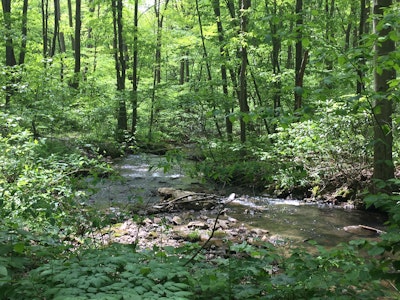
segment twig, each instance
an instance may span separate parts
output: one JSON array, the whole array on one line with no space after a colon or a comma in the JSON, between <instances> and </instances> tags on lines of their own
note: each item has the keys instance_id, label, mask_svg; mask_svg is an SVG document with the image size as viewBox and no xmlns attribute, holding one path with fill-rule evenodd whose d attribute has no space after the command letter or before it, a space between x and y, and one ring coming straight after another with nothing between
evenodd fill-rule
<instances>
[{"instance_id":1,"label":"twig","mask_svg":"<svg viewBox=\"0 0 400 300\"><path fill-rule=\"evenodd\" d=\"M382 234L387 232L380 230L379 229L364 225L357 225L361 228L372 231L376 232L378 234Z\"/></svg>"},{"instance_id":2,"label":"twig","mask_svg":"<svg viewBox=\"0 0 400 300\"><path fill-rule=\"evenodd\" d=\"M213 237L217 227L218 220L220 216L223 212L227 205L233 201L234 199L233 197L229 197L229 201L225 202L221 208L218 212L216 218L214 222L213 228L210 236L207 240L202 246L202 247L198 249L184 265L185 266L187 265L194 260L194 259L207 245Z\"/></svg>"}]
</instances>

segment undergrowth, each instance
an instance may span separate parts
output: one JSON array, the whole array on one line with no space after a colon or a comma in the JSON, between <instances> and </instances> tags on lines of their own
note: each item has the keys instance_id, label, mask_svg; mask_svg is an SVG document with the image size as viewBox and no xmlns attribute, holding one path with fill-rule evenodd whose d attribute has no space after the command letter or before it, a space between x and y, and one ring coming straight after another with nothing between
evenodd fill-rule
<instances>
[{"instance_id":1,"label":"undergrowth","mask_svg":"<svg viewBox=\"0 0 400 300\"><path fill-rule=\"evenodd\" d=\"M399 194L368 195L367 202L388 211L391 218L391 226L378 242L356 241L338 246L330 250L314 245L314 251L300 248L282 250L268 243L261 243L256 247L245 243L237 245L225 240L228 249L226 256L210 260L203 252L191 259L197 246L193 243L181 248L164 247L138 252L133 245L114 244L109 246L99 247L90 241L90 233L109 225L119 217L96 211L82 204L86 195L80 190L79 179L90 174L94 179L110 169L108 165L95 158L86 157L79 149L69 148L64 150L61 144L34 138L30 132L19 127L19 120L1 113L0 144L3 150L0 157L2 171L0 175L0 298L9 300L30 299L365 299L394 299L399 296L400 281L399 244L400 236L398 232L400 216ZM269 158L258 163L250 159L261 156L254 148L228 146L229 150L249 161L251 170L261 178L271 179L271 172L282 165ZM211 158L218 162L224 160L229 176L221 177L222 171L215 166L214 173L227 182L234 180L246 169L239 169L245 164L237 164L220 154L216 157L213 148ZM302 169L296 169L296 161L288 161L288 171L303 173ZM179 153L172 154L167 160L179 159ZM258 183L251 177L245 177L249 182ZM126 217L130 214L120 214Z\"/></svg>"},{"instance_id":2,"label":"undergrowth","mask_svg":"<svg viewBox=\"0 0 400 300\"><path fill-rule=\"evenodd\" d=\"M366 247L366 242L355 242L332 250L317 247L318 254L311 254L304 249L292 250L291 254L285 257L269 244L258 248L245 244L230 246L231 257L220 258L209 261L201 254L187 266L185 264L193 247L179 248L167 247L163 249L157 248L148 251L136 252L134 246L115 244L105 248L82 250L54 259L32 270L23 278L13 284L13 289L6 290L2 285L2 292L9 299L223 299L375 299L389 294L382 286L379 278L374 276L374 264L359 255L358 247L362 246Z\"/></svg>"}]
</instances>

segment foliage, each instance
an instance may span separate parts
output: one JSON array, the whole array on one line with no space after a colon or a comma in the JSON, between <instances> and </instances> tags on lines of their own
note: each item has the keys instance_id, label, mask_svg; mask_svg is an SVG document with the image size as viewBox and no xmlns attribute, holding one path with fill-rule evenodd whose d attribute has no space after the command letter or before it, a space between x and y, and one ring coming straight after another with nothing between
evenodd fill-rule
<instances>
[{"instance_id":1,"label":"foliage","mask_svg":"<svg viewBox=\"0 0 400 300\"><path fill-rule=\"evenodd\" d=\"M71 234L76 234L83 217L79 201L83 199L84 193L77 190L75 186L78 177L89 174L103 174L111 171L107 164L101 163L96 159L83 156L81 152L65 141L39 139L34 139L31 133L20 126L20 119L9 114L1 113L0 145L3 150L0 157L2 171L0 175L0 233L1 288L8 289L7 284L13 282L14 277L24 273L26 268L30 268L37 265L43 260L65 251L70 245L61 243L63 239Z\"/></svg>"},{"instance_id":2,"label":"foliage","mask_svg":"<svg viewBox=\"0 0 400 300\"><path fill-rule=\"evenodd\" d=\"M314 186L326 187L332 178L342 174L346 177L355 175L354 170L366 168L370 163L370 150L369 140L371 135L370 124L370 117L363 112L358 112L357 108L363 100L355 100L349 97L337 101L329 100L312 109L312 116L307 114L305 108L303 118L293 123L291 115L283 116L277 121L276 132L266 137L261 137L246 144L230 143L218 141L211 142L205 141L200 148L205 159L195 165L196 172L208 179L226 184L246 186L258 189L267 189L279 195L289 193L299 188L306 191ZM304 197L305 193L301 193L296 197Z\"/></svg>"},{"instance_id":3,"label":"foliage","mask_svg":"<svg viewBox=\"0 0 400 300\"><path fill-rule=\"evenodd\" d=\"M327 250L318 246L319 254L313 255L304 249L294 249L289 257L282 257L273 246L265 244L265 248L256 248L245 243L230 246L231 257L215 259L207 262L201 255L192 264L185 267L186 255L191 248L178 248L154 249L150 251L138 252L130 246L115 244L105 248L93 249L72 253L64 259L55 259L33 270L23 279L18 282L15 289L7 294L10 300L23 298L38 299L46 298L57 299L207 299L280 299L353 299L361 297L365 299L375 299L386 294L379 282L370 275L371 266L366 259L360 256L355 246L349 245L333 250Z\"/></svg>"}]
</instances>

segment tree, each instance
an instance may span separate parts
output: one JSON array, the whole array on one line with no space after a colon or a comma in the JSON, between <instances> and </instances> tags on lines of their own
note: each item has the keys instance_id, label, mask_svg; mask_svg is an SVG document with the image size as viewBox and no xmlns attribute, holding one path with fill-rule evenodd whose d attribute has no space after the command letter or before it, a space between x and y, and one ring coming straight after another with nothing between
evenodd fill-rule
<instances>
[{"instance_id":1,"label":"tree","mask_svg":"<svg viewBox=\"0 0 400 300\"><path fill-rule=\"evenodd\" d=\"M76 0L75 19L75 24L74 45L74 75L73 80L70 86L78 90L79 86L80 77L81 65L81 22L82 24L81 17L81 0Z\"/></svg>"},{"instance_id":2,"label":"tree","mask_svg":"<svg viewBox=\"0 0 400 300\"><path fill-rule=\"evenodd\" d=\"M307 63L308 55L308 50L304 51L303 46L303 33L302 35L303 27L303 0L296 0L296 7L295 11L296 15L296 30L297 36L296 34L295 57L295 89L294 96L295 100L294 109L296 110L302 107L303 82L304 75L305 69Z\"/></svg>"},{"instance_id":3,"label":"tree","mask_svg":"<svg viewBox=\"0 0 400 300\"><path fill-rule=\"evenodd\" d=\"M363 44L364 44L363 40L363 36L365 32L366 22L367 17L366 0L361 0L360 3L360 16L358 32L358 46L362 48ZM364 70L363 70L365 63L366 58L365 60L364 54L361 54L361 56L357 65L357 74L358 76L356 84L356 92L357 94L361 94L365 89L364 76Z\"/></svg>"},{"instance_id":4,"label":"tree","mask_svg":"<svg viewBox=\"0 0 400 300\"><path fill-rule=\"evenodd\" d=\"M228 50L225 46L225 41L224 32L222 24L221 17L220 0L213 0L212 3L213 8L216 19L217 28L218 34L218 38L220 46L219 47L220 55L222 60L221 67L221 76L223 93L227 100L229 97L228 85L227 78L227 73L226 60L229 56ZM225 112L225 120L226 132L228 141L233 141L233 125L231 121L229 116L231 112L231 107L228 103L224 104Z\"/></svg>"},{"instance_id":5,"label":"tree","mask_svg":"<svg viewBox=\"0 0 400 300\"><path fill-rule=\"evenodd\" d=\"M118 103L117 131L117 139L121 141L123 140L123 132L127 130L127 115L125 97L123 92L125 91L126 71L126 62L124 50L125 46L123 35L123 25L122 21L123 9L123 0L113 0L112 3L113 23L114 39L113 45L115 66L116 74L116 80Z\"/></svg>"},{"instance_id":6,"label":"tree","mask_svg":"<svg viewBox=\"0 0 400 300\"><path fill-rule=\"evenodd\" d=\"M133 53L132 76L132 123L131 134L135 136L137 124L137 115L138 97L137 93L138 87L138 0L134 0L134 15L133 20L134 26L133 49Z\"/></svg>"},{"instance_id":7,"label":"tree","mask_svg":"<svg viewBox=\"0 0 400 300\"><path fill-rule=\"evenodd\" d=\"M250 0L241 0L241 11L240 24L241 46L240 44L241 63L239 77L239 96L240 114L241 112L240 121L240 139L243 144L246 140L246 125L245 116L249 111L249 106L247 100L247 82L246 73L248 61L247 44L247 36L246 38L248 27L248 10L251 4Z\"/></svg>"},{"instance_id":8,"label":"tree","mask_svg":"<svg viewBox=\"0 0 400 300\"><path fill-rule=\"evenodd\" d=\"M152 141L152 134L154 123L155 117L156 93L156 89L157 85L161 83L161 58L162 36L162 31L164 18L167 7L169 0L165 0L164 9L161 13L161 0L155 0L154 9L157 23L156 36L155 59L153 75L153 86L151 100L150 115L148 135L148 139Z\"/></svg>"},{"instance_id":9,"label":"tree","mask_svg":"<svg viewBox=\"0 0 400 300\"><path fill-rule=\"evenodd\" d=\"M28 8L28 0L24 0L22 12L22 16L21 37L22 35L19 57L19 59L17 63L15 52L15 49L13 40L13 36L11 4L11 0L2 0L3 17L4 21L5 33L5 62L7 69L7 73L8 81L6 85L5 94L5 106L9 107L12 96L15 91L15 84L19 81L18 76L14 67L18 64L19 65L23 65L25 61L26 48L27 42L27 22L28 18L27 14Z\"/></svg>"},{"instance_id":10,"label":"tree","mask_svg":"<svg viewBox=\"0 0 400 300\"><path fill-rule=\"evenodd\" d=\"M392 0L374 0L373 8L374 16L374 32L378 37L375 46L375 58L374 81L375 98L374 115L375 120L374 129L374 171L373 178L379 180L388 180L394 178L394 167L392 155L393 141L393 128L392 119L393 107L392 100L389 93L390 89L390 82L396 78L396 72L392 63L387 63L389 56L395 51L395 42L390 37L390 33L393 29L391 24L383 21L385 9L389 8L392 4Z\"/></svg>"}]
</instances>

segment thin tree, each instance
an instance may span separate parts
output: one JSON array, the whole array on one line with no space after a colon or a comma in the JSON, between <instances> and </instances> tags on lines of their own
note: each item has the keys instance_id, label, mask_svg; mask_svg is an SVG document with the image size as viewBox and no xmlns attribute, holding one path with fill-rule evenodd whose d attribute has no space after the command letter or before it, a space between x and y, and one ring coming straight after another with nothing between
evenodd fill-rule
<instances>
[{"instance_id":1,"label":"thin tree","mask_svg":"<svg viewBox=\"0 0 400 300\"><path fill-rule=\"evenodd\" d=\"M12 39L13 33L11 13L11 0L2 0L3 20L4 20L5 34L4 38L5 40L5 64L9 72L8 75L8 81L6 85L5 92L5 104L6 108L9 107L12 97L15 92L15 85L19 80L14 67L18 64L19 65L24 64L25 60L26 49L27 41L27 22L28 0L24 0L23 4L21 34L22 36L18 63L17 63L15 52L13 38Z\"/></svg>"},{"instance_id":2,"label":"thin tree","mask_svg":"<svg viewBox=\"0 0 400 300\"><path fill-rule=\"evenodd\" d=\"M202 43L203 57L205 61L206 68L207 74L207 80L209 81L210 85L210 91L213 96L214 91L212 83L212 75L211 68L208 57L208 52L205 43L205 37L204 35L202 22L200 9L199 8L199 4L198 0L195 1L196 6L196 10L197 14L200 33L200 35ZM213 118L219 137L223 138L222 137L222 132L220 128L219 124L214 114ZM216 108L214 97L211 96L212 100L211 101L212 108L215 110Z\"/></svg>"},{"instance_id":3,"label":"thin tree","mask_svg":"<svg viewBox=\"0 0 400 300\"><path fill-rule=\"evenodd\" d=\"M135 0L134 5L134 17L133 21L134 25L133 50L133 54L132 77L132 124L131 133L134 137L137 127L137 115L138 97L137 93L138 87L138 0Z\"/></svg>"},{"instance_id":4,"label":"thin tree","mask_svg":"<svg viewBox=\"0 0 400 300\"><path fill-rule=\"evenodd\" d=\"M229 116L232 110L232 108L229 99L229 95L227 77L227 69L225 61L230 58L229 57L228 49L225 48L226 40L225 42L224 32L222 24L221 17L220 0L213 0L212 3L213 8L216 19L217 29L218 33L219 47L220 55L222 60L221 65L221 71L222 89L225 96L226 100L224 104L225 116L225 124L227 137L228 141L233 141L233 125L231 121Z\"/></svg>"},{"instance_id":5,"label":"thin tree","mask_svg":"<svg viewBox=\"0 0 400 300\"><path fill-rule=\"evenodd\" d=\"M73 28L73 17L72 4L71 0L69 0L67 1L68 11L68 24L72 31ZM75 44L74 37L71 33L70 38L73 51L74 50Z\"/></svg>"},{"instance_id":6,"label":"thin tree","mask_svg":"<svg viewBox=\"0 0 400 300\"><path fill-rule=\"evenodd\" d=\"M49 56L52 57L55 55L57 42L59 37L60 23L61 15L60 8L60 4L59 0L54 0L54 25L52 42L51 44Z\"/></svg>"},{"instance_id":7,"label":"thin tree","mask_svg":"<svg viewBox=\"0 0 400 300\"><path fill-rule=\"evenodd\" d=\"M73 80L70 85L72 87L76 89L80 88L79 87L80 76L81 66L81 0L76 0L75 13L75 23L74 44L74 75Z\"/></svg>"},{"instance_id":8,"label":"thin tree","mask_svg":"<svg viewBox=\"0 0 400 300\"><path fill-rule=\"evenodd\" d=\"M148 137L149 141L153 140L152 139L152 135L155 117L156 94L156 90L157 86L161 81L161 59L162 37L162 32L164 17L164 12L166 11L169 0L166 0L164 6L164 10L165 11L161 12L161 0L155 0L154 9L157 23L156 36L156 41L155 60L153 78L153 86L151 99L150 116L149 124Z\"/></svg>"},{"instance_id":9,"label":"thin tree","mask_svg":"<svg viewBox=\"0 0 400 300\"><path fill-rule=\"evenodd\" d=\"M246 140L246 124L245 115L249 113L249 109L247 97L247 76L246 74L248 61L247 44L246 35L247 37L248 15L248 10L251 4L250 0L241 0L240 30L241 40L240 48L241 62L240 70L239 75L239 94L240 118L240 139L243 144Z\"/></svg>"},{"instance_id":10,"label":"thin tree","mask_svg":"<svg viewBox=\"0 0 400 300\"><path fill-rule=\"evenodd\" d=\"M118 104L117 131L117 140L122 141L124 137L123 132L127 130L127 115L125 98L123 92L125 91L126 71L126 63L124 50L123 27L122 19L123 9L123 0L113 0L112 3L113 25L114 38L113 45L116 77Z\"/></svg>"},{"instance_id":11,"label":"thin tree","mask_svg":"<svg viewBox=\"0 0 400 300\"><path fill-rule=\"evenodd\" d=\"M303 0L296 0L296 6L295 10L296 16L296 29L297 37L296 35L295 54L295 91L294 96L295 100L294 109L296 110L302 107L303 81L306 66L308 58L308 50L304 51L303 46L303 34L302 36L303 28Z\"/></svg>"},{"instance_id":12,"label":"thin tree","mask_svg":"<svg viewBox=\"0 0 400 300\"><path fill-rule=\"evenodd\" d=\"M277 18L270 18L269 24L272 38L272 49L271 58L273 74L274 78L273 85L273 102L274 116L277 117L279 116L281 107L281 95L282 91L281 72L280 63L281 43L282 45L281 39L278 33L278 28L282 28L283 25L281 20ZM273 0L272 9L268 5L269 1L267 0L265 2L266 11L273 16L277 16L278 13L277 8L277 0ZM266 124L267 129L268 131L268 127Z\"/></svg>"},{"instance_id":13,"label":"thin tree","mask_svg":"<svg viewBox=\"0 0 400 300\"><path fill-rule=\"evenodd\" d=\"M49 16L48 7L49 7L48 0L42 0L41 3L42 26L42 32L43 56L45 59L48 55L48 20Z\"/></svg>"},{"instance_id":14,"label":"thin tree","mask_svg":"<svg viewBox=\"0 0 400 300\"><path fill-rule=\"evenodd\" d=\"M361 0L360 3L360 15L358 31L358 47L362 48L364 43L363 38L363 36L365 32L366 21L367 17L366 0ZM364 72L363 67L364 69L366 59L364 54L361 53L359 59L356 72L357 72L356 92L359 96L365 89L364 82Z\"/></svg>"},{"instance_id":15,"label":"thin tree","mask_svg":"<svg viewBox=\"0 0 400 300\"><path fill-rule=\"evenodd\" d=\"M374 47L375 53L374 88L376 94L375 98L374 117L375 115L374 134L374 169L373 178L377 180L388 180L394 178L394 167L392 154L393 142L393 136L392 132L393 126L392 121L393 105L389 95L390 85L390 81L396 79L396 72L393 65L384 63L387 59L395 50L395 43L392 39L388 38L391 31L394 30L391 26L382 21L384 14L384 10L392 5L392 0L374 0L373 8L374 16L373 28L374 32L378 37Z\"/></svg>"}]
</instances>

